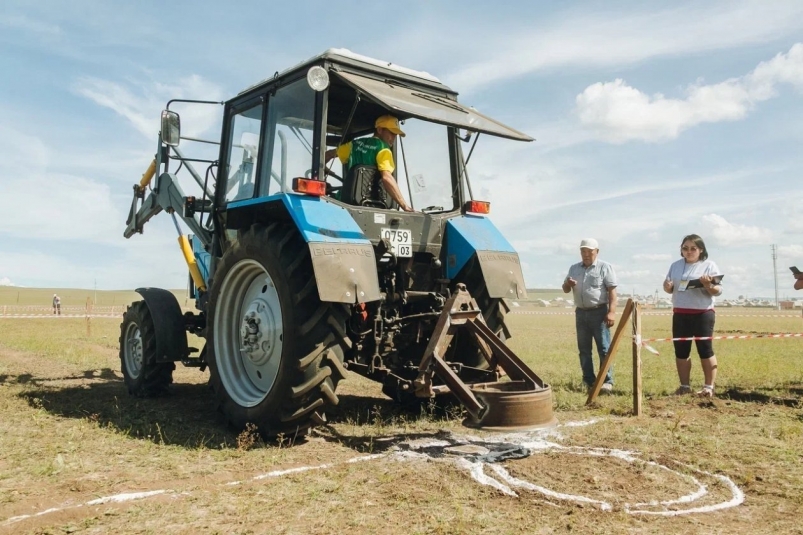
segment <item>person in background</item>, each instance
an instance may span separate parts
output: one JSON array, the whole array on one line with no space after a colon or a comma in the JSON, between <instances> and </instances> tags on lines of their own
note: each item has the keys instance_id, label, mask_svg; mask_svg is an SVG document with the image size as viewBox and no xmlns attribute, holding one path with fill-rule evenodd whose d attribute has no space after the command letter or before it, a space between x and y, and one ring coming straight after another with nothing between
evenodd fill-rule
<instances>
[{"instance_id":1,"label":"person in background","mask_svg":"<svg viewBox=\"0 0 803 535\"><path fill-rule=\"evenodd\" d=\"M53 313L56 314L60 315L61 311L60 304L60 299L58 295L54 293L52 302L53 308Z\"/></svg>"},{"instance_id":2,"label":"person in background","mask_svg":"<svg viewBox=\"0 0 803 535\"><path fill-rule=\"evenodd\" d=\"M617 281L613 267L608 263L598 259L599 248L597 240L590 238L581 240L580 246L581 262L571 266L562 286L564 293L572 291L575 304L576 335L583 380L587 387L591 387L596 379L592 354L592 339L595 343L601 365L608 351L611 342L610 329L615 323L617 300L616 291ZM601 389L601 393L610 393L613 388L613 371L612 366L608 371Z\"/></svg>"},{"instance_id":3,"label":"person in background","mask_svg":"<svg viewBox=\"0 0 803 535\"><path fill-rule=\"evenodd\" d=\"M715 296L721 295L722 291L721 285L712 280L714 276L720 274L719 267L710 259L704 241L699 235L691 234L683 238L680 251L682 258L671 264L663 285L664 291L672 294L673 309L672 330L672 338L705 337L712 337L715 323ZM715 380L717 373L717 361L711 340L695 340L704 375L704 386L697 394L704 397L713 397ZM691 341L674 341L676 364L680 385L675 393L679 395L691 393L690 379L691 363ZM699 278L702 288L688 288L689 282Z\"/></svg>"}]
</instances>

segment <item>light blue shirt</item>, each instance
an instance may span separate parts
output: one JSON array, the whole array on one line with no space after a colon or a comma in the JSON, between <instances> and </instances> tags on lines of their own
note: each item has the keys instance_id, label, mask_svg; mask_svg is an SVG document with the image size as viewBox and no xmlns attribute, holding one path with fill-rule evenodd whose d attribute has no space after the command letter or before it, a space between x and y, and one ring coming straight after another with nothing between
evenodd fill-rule
<instances>
[{"instance_id":1,"label":"light blue shirt","mask_svg":"<svg viewBox=\"0 0 803 535\"><path fill-rule=\"evenodd\" d=\"M589 308L608 303L608 289L614 288L618 285L613 267L608 263L597 259L594 263L586 268L582 262L571 265L567 276L578 282L572 289L575 305L579 308Z\"/></svg>"},{"instance_id":2,"label":"light blue shirt","mask_svg":"<svg viewBox=\"0 0 803 535\"><path fill-rule=\"evenodd\" d=\"M674 308L701 310L713 309L715 304L715 298L703 288L688 289L680 291L685 281L697 279L704 275L716 275L721 274L717 265L712 260L699 261L693 264L687 264L684 258L671 264L666 278L673 281L672 303Z\"/></svg>"}]
</instances>

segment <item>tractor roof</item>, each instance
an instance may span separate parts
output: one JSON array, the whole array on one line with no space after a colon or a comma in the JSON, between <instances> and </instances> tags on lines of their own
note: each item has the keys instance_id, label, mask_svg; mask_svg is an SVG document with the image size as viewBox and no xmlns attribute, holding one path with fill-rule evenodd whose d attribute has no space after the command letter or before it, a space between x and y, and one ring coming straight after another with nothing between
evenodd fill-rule
<instances>
[{"instance_id":1,"label":"tractor roof","mask_svg":"<svg viewBox=\"0 0 803 535\"><path fill-rule=\"evenodd\" d=\"M243 94L255 88L278 78L283 78L294 74L298 71L306 71L309 67L327 62L353 67L365 71L388 75L394 78L404 79L427 86L433 87L445 92L457 95L457 92L444 85L438 78L424 71L419 71L400 66L386 61L372 58L352 52L343 48L330 48L323 53L301 62L270 77L262 80L239 93Z\"/></svg>"},{"instance_id":2,"label":"tractor roof","mask_svg":"<svg viewBox=\"0 0 803 535\"><path fill-rule=\"evenodd\" d=\"M325 65L338 82L330 90L330 99L337 98L338 86L348 87L352 93L356 90L379 108L363 110L372 117L356 117L356 132L373 126L373 121L383 109L403 119L413 117L437 123L522 141L533 141L531 137L482 114L475 109L457 102L457 92L445 85L437 78L426 72L413 70L384 61L357 54L345 49L332 48L319 55L309 59L258 83L239 94L241 95L282 78L296 78L315 65ZM344 107L343 113L347 113L354 98L341 96L340 101ZM330 105L330 115L337 112Z\"/></svg>"}]
</instances>

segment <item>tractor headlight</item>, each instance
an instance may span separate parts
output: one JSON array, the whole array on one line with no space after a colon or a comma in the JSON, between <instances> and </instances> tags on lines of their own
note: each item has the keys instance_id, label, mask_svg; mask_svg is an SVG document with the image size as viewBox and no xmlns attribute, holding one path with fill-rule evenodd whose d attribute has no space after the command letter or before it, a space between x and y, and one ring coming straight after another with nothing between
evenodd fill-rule
<instances>
[{"instance_id":1,"label":"tractor headlight","mask_svg":"<svg viewBox=\"0 0 803 535\"><path fill-rule=\"evenodd\" d=\"M322 66L313 66L308 70L307 79L309 86L316 91L324 91L329 85L329 76L327 71Z\"/></svg>"}]
</instances>

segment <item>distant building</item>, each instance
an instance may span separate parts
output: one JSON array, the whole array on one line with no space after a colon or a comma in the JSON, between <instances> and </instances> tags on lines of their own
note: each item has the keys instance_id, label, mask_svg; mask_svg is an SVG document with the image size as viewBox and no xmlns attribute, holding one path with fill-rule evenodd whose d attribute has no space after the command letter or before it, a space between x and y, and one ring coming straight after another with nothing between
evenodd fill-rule
<instances>
[{"instance_id":1,"label":"distant building","mask_svg":"<svg viewBox=\"0 0 803 535\"><path fill-rule=\"evenodd\" d=\"M795 302L793 301L780 301L779 303L781 311L782 310L793 310L794 308Z\"/></svg>"}]
</instances>

